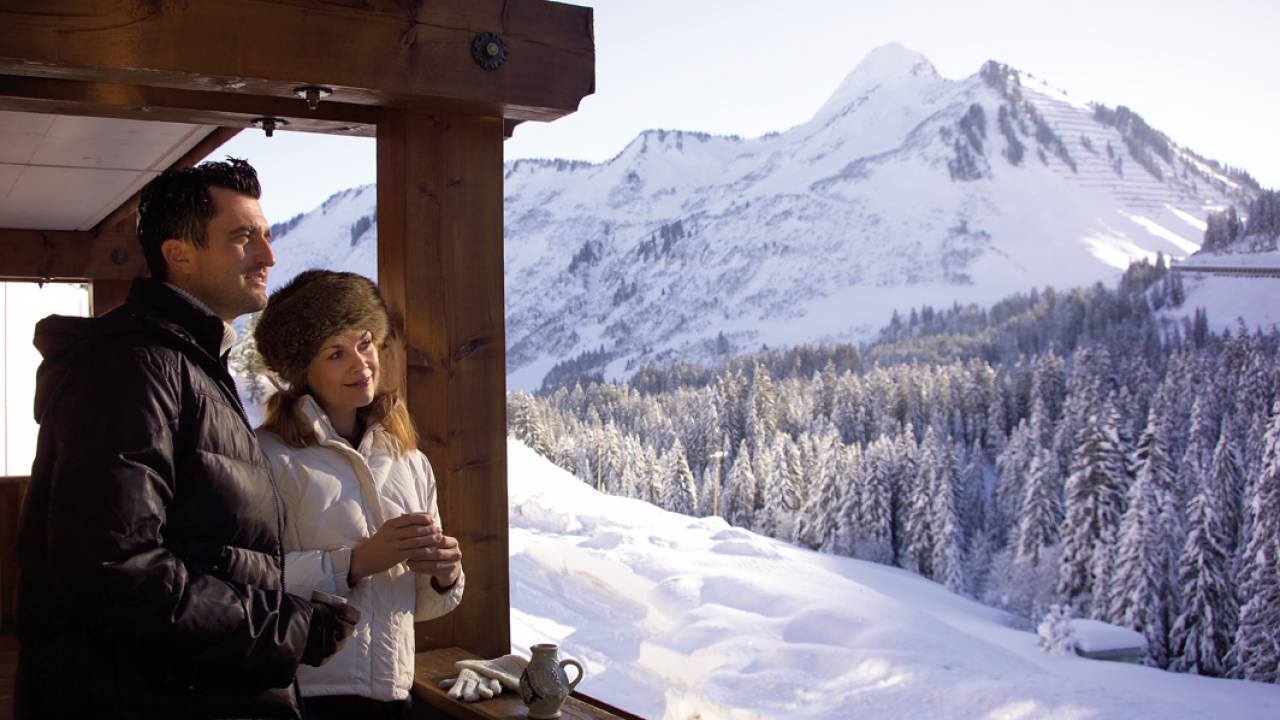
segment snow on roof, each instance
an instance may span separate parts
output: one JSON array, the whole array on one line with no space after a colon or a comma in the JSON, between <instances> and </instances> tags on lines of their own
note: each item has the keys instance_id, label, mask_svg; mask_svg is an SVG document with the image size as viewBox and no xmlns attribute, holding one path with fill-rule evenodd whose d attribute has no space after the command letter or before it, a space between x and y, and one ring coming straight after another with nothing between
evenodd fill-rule
<instances>
[{"instance_id":1,"label":"snow on roof","mask_svg":"<svg viewBox=\"0 0 1280 720\"><path fill-rule=\"evenodd\" d=\"M1132 649L1145 651L1147 643L1143 635L1133 630L1092 619L1077 618L1069 621L1070 630L1076 646L1079 650L1093 653Z\"/></svg>"}]
</instances>

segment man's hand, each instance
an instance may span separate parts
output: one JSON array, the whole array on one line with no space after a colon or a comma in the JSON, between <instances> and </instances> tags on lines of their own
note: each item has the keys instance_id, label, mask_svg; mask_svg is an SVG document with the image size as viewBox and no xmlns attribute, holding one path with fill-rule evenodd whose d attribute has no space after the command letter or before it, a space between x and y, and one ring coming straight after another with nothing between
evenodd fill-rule
<instances>
[{"instance_id":1,"label":"man's hand","mask_svg":"<svg viewBox=\"0 0 1280 720\"><path fill-rule=\"evenodd\" d=\"M347 604L337 604L314 600L312 604L313 608L306 646L301 661L305 664L318 667L324 664L343 647L344 643L353 631L360 618L359 610Z\"/></svg>"},{"instance_id":2,"label":"man's hand","mask_svg":"<svg viewBox=\"0 0 1280 720\"><path fill-rule=\"evenodd\" d=\"M361 579L387 570L404 561L412 559L418 553L433 546L435 536L439 531L430 513L406 513L383 524L372 537L353 548L349 572L348 585L354 585Z\"/></svg>"}]
</instances>

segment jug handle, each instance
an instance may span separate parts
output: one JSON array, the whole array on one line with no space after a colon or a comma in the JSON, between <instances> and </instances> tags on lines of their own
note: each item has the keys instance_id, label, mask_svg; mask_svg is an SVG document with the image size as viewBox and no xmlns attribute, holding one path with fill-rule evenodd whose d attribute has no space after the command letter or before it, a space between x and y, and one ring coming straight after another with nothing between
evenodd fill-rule
<instances>
[{"instance_id":1,"label":"jug handle","mask_svg":"<svg viewBox=\"0 0 1280 720\"><path fill-rule=\"evenodd\" d=\"M560 661L559 665L563 670L569 664L577 669L577 677L570 682L568 688L568 689L571 694L584 676L584 671L581 665L576 661L572 659L565 659Z\"/></svg>"}]
</instances>

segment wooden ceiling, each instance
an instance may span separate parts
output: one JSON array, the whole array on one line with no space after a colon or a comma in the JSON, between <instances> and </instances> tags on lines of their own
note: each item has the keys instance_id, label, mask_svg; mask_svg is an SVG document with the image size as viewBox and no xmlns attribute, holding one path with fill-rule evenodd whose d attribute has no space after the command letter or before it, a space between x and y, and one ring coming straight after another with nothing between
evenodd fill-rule
<instances>
[{"instance_id":1,"label":"wooden ceiling","mask_svg":"<svg viewBox=\"0 0 1280 720\"><path fill-rule=\"evenodd\" d=\"M0 227L19 229L72 230L88 231L132 197L147 181L176 162L213 130L212 126L0 111Z\"/></svg>"}]
</instances>

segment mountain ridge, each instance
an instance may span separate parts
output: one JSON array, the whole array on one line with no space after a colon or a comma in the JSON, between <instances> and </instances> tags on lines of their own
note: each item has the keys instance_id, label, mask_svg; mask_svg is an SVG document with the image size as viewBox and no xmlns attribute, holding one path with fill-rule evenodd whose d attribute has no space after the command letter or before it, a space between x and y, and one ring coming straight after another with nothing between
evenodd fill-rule
<instances>
[{"instance_id":1,"label":"mountain ridge","mask_svg":"<svg viewBox=\"0 0 1280 720\"><path fill-rule=\"evenodd\" d=\"M922 55L893 44L872 51L806 123L751 139L680 130L646 130L603 163L553 159L523 159L505 163L508 384L514 389L534 389L557 362L590 359L589 371L618 379L642 365L674 361L707 362L758 348L818 341L858 341L882 327L894 311L925 304L990 303L1014 292L1050 285L1063 288L1115 279L1131 260L1162 253L1178 259L1198 250L1208 212L1250 202L1259 189L1247 174L1209 161L1178 145L1129 110L1082 103L1036 79L994 61L962 80L942 79ZM318 218L294 219L286 237L315 236L340 247L305 253L305 261L373 273L376 224L371 221L374 194L365 186L325 203ZM278 269L281 283L301 269L302 258Z\"/></svg>"}]
</instances>

